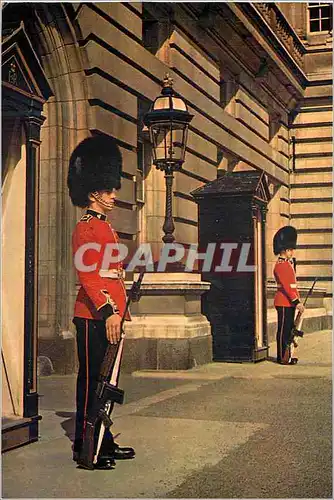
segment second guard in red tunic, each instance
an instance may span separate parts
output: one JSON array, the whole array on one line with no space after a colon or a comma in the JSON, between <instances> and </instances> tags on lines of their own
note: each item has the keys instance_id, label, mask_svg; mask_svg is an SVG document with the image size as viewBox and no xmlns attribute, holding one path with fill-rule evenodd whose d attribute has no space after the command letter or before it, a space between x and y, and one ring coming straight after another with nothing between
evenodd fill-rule
<instances>
[{"instance_id":1,"label":"second guard in red tunic","mask_svg":"<svg viewBox=\"0 0 334 500\"><path fill-rule=\"evenodd\" d=\"M274 236L273 245L274 253L279 256L274 268L274 275L277 285L277 291L275 295L274 304L277 311L278 318L277 331L277 362L283 364L296 364L298 360L292 356L291 345L291 332L294 325L295 313L296 307L303 312L304 307L300 302L300 297L296 278L295 267L295 260L293 256L297 241L297 232L295 228L291 226L285 226L278 231Z\"/></svg>"}]
</instances>

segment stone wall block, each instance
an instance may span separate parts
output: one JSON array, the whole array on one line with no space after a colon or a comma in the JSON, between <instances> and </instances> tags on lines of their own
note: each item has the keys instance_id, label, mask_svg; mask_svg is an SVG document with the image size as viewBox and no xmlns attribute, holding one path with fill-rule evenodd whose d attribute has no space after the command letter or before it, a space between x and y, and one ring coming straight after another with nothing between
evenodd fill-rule
<instances>
[{"instance_id":1,"label":"stone wall block","mask_svg":"<svg viewBox=\"0 0 334 500\"><path fill-rule=\"evenodd\" d=\"M174 205L175 211L174 209L173 213L175 216L180 217L196 222L198 221L197 208L197 204L193 201L174 196Z\"/></svg>"},{"instance_id":2,"label":"stone wall block","mask_svg":"<svg viewBox=\"0 0 334 500\"><path fill-rule=\"evenodd\" d=\"M220 80L220 69L219 64L212 59L208 57L208 54L204 53L199 46L196 46L187 39L187 35L176 28L173 32L170 39L170 43L174 44L187 54L187 55L207 72L212 76L212 78L218 81Z\"/></svg>"},{"instance_id":3,"label":"stone wall block","mask_svg":"<svg viewBox=\"0 0 334 500\"><path fill-rule=\"evenodd\" d=\"M146 217L153 216L165 217L165 191L161 190L162 191L153 191L148 189L146 192L145 201L145 211ZM175 197L173 197L173 203L175 206ZM173 211L174 216L176 211Z\"/></svg>"},{"instance_id":4,"label":"stone wall block","mask_svg":"<svg viewBox=\"0 0 334 500\"><path fill-rule=\"evenodd\" d=\"M178 242L186 244L192 244L190 243L197 244L198 242L198 228L194 226L181 222L177 221L175 221L175 230L174 234L177 242Z\"/></svg>"},{"instance_id":5,"label":"stone wall block","mask_svg":"<svg viewBox=\"0 0 334 500\"><path fill-rule=\"evenodd\" d=\"M182 167L182 170L187 173L188 172L197 175L201 177L207 181L211 181L217 178L217 161L213 164L209 163L203 159L193 154L189 151L186 150L185 161Z\"/></svg>"},{"instance_id":6,"label":"stone wall block","mask_svg":"<svg viewBox=\"0 0 334 500\"><path fill-rule=\"evenodd\" d=\"M146 233L148 242L160 242L164 234L162 230L162 228L164 221L164 217L158 216L148 216L146 221L147 225L147 231Z\"/></svg>"},{"instance_id":7,"label":"stone wall block","mask_svg":"<svg viewBox=\"0 0 334 500\"><path fill-rule=\"evenodd\" d=\"M208 94L216 100L219 101L220 97L220 90L219 81L214 81L199 69L197 65L192 64L184 55L177 50L177 48L172 48L170 52L170 65L172 69L176 69L186 76L186 77L192 81L200 88L204 90L206 94Z\"/></svg>"},{"instance_id":8,"label":"stone wall block","mask_svg":"<svg viewBox=\"0 0 334 500\"><path fill-rule=\"evenodd\" d=\"M105 109L98 106L94 106L94 115L90 118L93 118L89 125L91 130L99 130L116 138L128 144L133 147L137 147L137 126L131 122Z\"/></svg>"},{"instance_id":9,"label":"stone wall block","mask_svg":"<svg viewBox=\"0 0 334 500\"><path fill-rule=\"evenodd\" d=\"M322 202L324 201L316 202L307 202L300 203L293 203L291 206L291 214L313 214L332 213L333 207L332 202Z\"/></svg>"},{"instance_id":10,"label":"stone wall block","mask_svg":"<svg viewBox=\"0 0 334 500\"><path fill-rule=\"evenodd\" d=\"M98 2L93 4L100 9L112 19L114 20L125 28L138 38L141 39L142 37L142 28L140 18L123 4L116 2Z\"/></svg>"},{"instance_id":11,"label":"stone wall block","mask_svg":"<svg viewBox=\"0 0 334 500\"><path fill-rule=\"evenodd\" d=\"M296 229L332 229L332 222L330 218L326 217L305 217L301 218L295 215L291 218L291 224L296 227Z\"/></svg>"},{"instance_id":12,"label":"stone wall block","mask_svg":"<svg viewBox=\"0 0 334 500\"><path fill-rule=\"evenodd\" d=\"M88 96L89 99L98 99L122 112L127 114L137 120L137 97L127 91L126 90L97 74L93 74L87 77L89 93Z\"/></svg>"}]
</instances>

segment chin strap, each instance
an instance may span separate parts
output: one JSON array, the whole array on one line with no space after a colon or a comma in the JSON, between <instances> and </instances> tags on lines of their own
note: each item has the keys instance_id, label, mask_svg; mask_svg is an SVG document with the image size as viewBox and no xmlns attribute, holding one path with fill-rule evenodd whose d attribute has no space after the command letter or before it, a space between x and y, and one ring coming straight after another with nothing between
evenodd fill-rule
<instances>
[{"instance_id":1,"label":"chin strap","mask_svg":"<svg viewBox=\"0 0 334 500\"><path fill-rule=\"evenodd\" d=\"M95 200L99 203L104 207L108 209L112 209L114 205L114 201L110 202L108 202L104 201L99 193L99 192L96 191L92 193L91 194Z\"/></svg>"}]
</instances>

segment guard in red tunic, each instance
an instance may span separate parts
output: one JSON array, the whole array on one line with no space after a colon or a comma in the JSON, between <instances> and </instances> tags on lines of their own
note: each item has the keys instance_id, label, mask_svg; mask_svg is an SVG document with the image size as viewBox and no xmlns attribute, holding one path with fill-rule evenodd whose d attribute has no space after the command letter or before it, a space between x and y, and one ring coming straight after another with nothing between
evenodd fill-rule
<instances>
[{"instance_id":1,"label":"guard in red tunic","mask_svg":"<svg viewBox=\"0 0 334 500\"><path fill-rule=\"evenodd\" d=\"M285 226L276 233L273 240L273 246L274 254L279 256L274 269L274 275L277 285L277 290L274 301L278 316L277 337L277 362L283 364L296 364L298 359L292 356L291 347L291 332L294 325L295 310L303 312L305 307L301 304L296 280L294 252L297 242L297 232L295 228L291 226Z\"/></svg>"},{"instance_id":2,"label":"guard in red tunic","mask_svg":"<svg viewBox=\"0 0 334 500\"><path fill-rule=\"evenodd\" d=\"M72 238L74 262L81 287L80 287L75 304L73 321L77 331L77 345L79 364L77 383L77 406L75 440L73 448L73 459L77 461L81 448L86 416L90 408L97 385L100 369L108 343L116 345L120 338L120 325L126 302L126 291L124 286L122 262L110 263L113 251L117 253L118 237L106 216L114 206L116 192L121 186L122 157L116 141L108 136L94 136L84 140L76 147L70 158L68 181L69 194L73 205L88 209L75 227ZM94 467L100 469L112 469L116 459L134 458L135 453L132 448L121 448L114 441L111 432L106 431L98 462Z\"/></svg>"}]
</instances>

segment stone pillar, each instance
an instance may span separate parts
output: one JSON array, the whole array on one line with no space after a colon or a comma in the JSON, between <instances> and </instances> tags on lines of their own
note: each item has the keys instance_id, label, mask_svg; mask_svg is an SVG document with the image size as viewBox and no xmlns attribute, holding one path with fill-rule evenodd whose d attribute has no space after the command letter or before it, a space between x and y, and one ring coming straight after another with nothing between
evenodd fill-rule
<instances>
[{"instance_id":1,"label":"stone pillar","mask_svg":"<svg viewBox=\"0 0 334 500\"><path fill-rule=\"evenodd\" d=\"M163 173L157 170L155 166L152 165L145 181L145 203L142 216L144 224L143 229L142 242L150 242L153 255L154 256L159 254L163 245L162 238L163 234L162 227L164 223L165 211L165 181Z\"/></svg>"}]
</instances>

